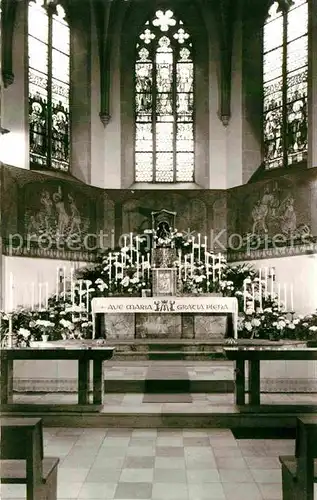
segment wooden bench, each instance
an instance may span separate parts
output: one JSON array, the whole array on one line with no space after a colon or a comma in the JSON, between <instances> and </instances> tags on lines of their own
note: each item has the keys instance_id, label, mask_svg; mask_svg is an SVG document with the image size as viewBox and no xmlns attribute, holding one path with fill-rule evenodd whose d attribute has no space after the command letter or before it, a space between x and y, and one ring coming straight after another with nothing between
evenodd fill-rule
<instances>
[{"instance_id":1,"label":"wooden bench","mask_svg":"<svg viewBox=\"0 0 317 500\"><path fill-rule=\"evenodd\" d=\"M314 500L314 483L317 483L317 417L312 416L302 417L297 419L295 454L294 456L280 456L279 458L282 465L282 476L283 500Z\"/></svg>"},{"instance_id":2,"label":"wooden bench","mask_svg":"<svg viewBox=\"0 0 317 500\"><path fill-rule=\"evenodd\" d=\"M39 418L13 418L9 417L1 419L1 457L0 466L1 482L8 484L26 484L27 500L56 500L57 496L57 474L59 458L44 458L43 447L43 439L42 420Z\"/></svg>"}]
</instances>

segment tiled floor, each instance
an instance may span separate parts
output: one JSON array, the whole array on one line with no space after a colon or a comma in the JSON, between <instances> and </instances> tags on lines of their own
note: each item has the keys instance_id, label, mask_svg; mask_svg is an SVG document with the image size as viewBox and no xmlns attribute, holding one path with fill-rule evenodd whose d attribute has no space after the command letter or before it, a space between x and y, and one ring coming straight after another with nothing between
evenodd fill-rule
<instances>
[{"instance_id":1,"label":"tiled floor","mask_svg":"<svg viewBox=\"0 0 317 500\"><path fill-rule=\"evenodd\" d=\"M75 499L179 500L281 500L281 473L278 458L279 454L294 454L294 440L236 440L230 430L222 429L193 430L143 429L110 429L46 428L44 432L45 440L45 456L60 456L58 479L58 500ZM1 500L25 497L25 488L21 485L2 485Z\"/></svg>"}]
</instances>

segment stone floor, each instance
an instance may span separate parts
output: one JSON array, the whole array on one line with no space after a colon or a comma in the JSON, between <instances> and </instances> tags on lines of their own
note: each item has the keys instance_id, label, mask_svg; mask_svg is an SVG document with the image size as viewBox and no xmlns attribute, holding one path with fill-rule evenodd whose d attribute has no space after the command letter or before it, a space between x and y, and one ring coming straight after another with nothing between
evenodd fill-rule
<instances>
[{"instance_id":1,"label":"stone floor","mask_svg":"<svg viewBox=\"0 0 317 500\"><path fill-rule=\"evenodd\" d=\"M181 429L176 430L160 429L117 429L45 428L44 433L45 456L60 456L60 463L58 475L58 500L76 499L181 500L281 500L282 496L279 454L294 454L294 441L287 439L235 439L230 430L224 429L191 430ZM25 489L23 485L1 485L1 500L25 498Z\"/></svg>"}]
</instances>

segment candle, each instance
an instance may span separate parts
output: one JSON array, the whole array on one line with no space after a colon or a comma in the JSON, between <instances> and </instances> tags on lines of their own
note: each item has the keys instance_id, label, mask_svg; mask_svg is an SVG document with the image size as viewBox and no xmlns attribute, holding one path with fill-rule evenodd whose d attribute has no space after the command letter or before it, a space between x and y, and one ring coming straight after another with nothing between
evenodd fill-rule
<instances>
[{"instance_id":1,"label":"candle","mask_svg":"<svg viewBox=\"0 0 317 500\"><path fill-rule=\"evenodd\" d=\"M277 288L277 298L278 306L278 310L280 310L281 294L281 287L280 283L278 283Z\"/></svg>"},{"instance_id":2,"label":"candle","mask_svg":"<svg viewBox=\"0 0 317 500\"><path fill-rule=\"evenodd\" d=\"M188 258L187 254L185 254L184 259L184 278L185 282L187 278L187 256Z\"/></svg>"},{"instance_id":3,"label":"candle","mask_svg":"<svg viewBox=\"0 0 317 500\"><path fill-rule=\"evenodd\" d=\"M209 285L209 277L210 273L209 269L208 254L206 251L205 256L205 265L206 271L207 285Z\"/></svg>"},{"instance_id":4,"label":"candle","mask_svg":"<svg viewBox=\"0 0 317 500\"><path fill-rule=\"evenodd\" d=\"M268 269L266 266L265 271L265 282L264 293L265 299L267 299L268 293Z\"/></svg>"},{"instance_id":5,"label":"candle","mask_svg":"<svg viewBox=\"0 0 317 500\"><path fill-rule=\"evenodd\" d=\"M213 284L215 281L215 256L213 253L212 258L212 268Z\"/></svg>"},{"instance_id":6,"label":"candle","mask_svg":"<svg viewBox=\"0 0 317 500\"><path fill-rule=\"evenodd\" d=\"M112 277L112 254L110 251L109 256L109 281L111 281Z\"/></svg>"},{"instance_id":7,"label":"candle","mask_svg":"<svg viewBox=\"0 0 317 500\"><path fill-rule=\"evenodd\" d=\"M35 284L33 281L31 284L31 308L32 312L34 310L35 298Z\"/></svg>"},{"instance_id":8,"label":"candle","mask_svg":"<svg viewBox=\"0 0 317 500\"><path fill-rule=\"evenodd\" d=\"M271 295L273 299L274 289L274 283L273 274L271 274Z\"/></svg>"},{"instance_id":9,"label":"candle","mask_svg":"<svg viewBox=\"0 0 317 500\"><path fill-rule=\"evenodd\" d=\"M284 311L287 312L287 286L288 285L284 284Z\"/></svg>"},{"instance_id":10,"label":"candle","mask_svg":"<svg viewBox=\"0 0 317 500\"><path fill-rule=\"evenodd\" d=\"M207 252L207 236L204 237L205 252Z\"/></svg>"},{"instance_id":11,"label":"candle","mask_svg":"<svg viewBox=\"0 0 317 500\"><path fill-rule=\"evenodd\" d=\"M219 264L219 282L221 279L221 253L218 254Z\"/></svg>"},{"instance_id":12,"label":"candle","mask_svg":"<svg viewBox=\"0 0 317 500\"><path fill-rule=\"evenodd\" d=\"M66 268L64 265L63 270L63 298L65 302L66 296Z\"/></svg>"},{"instance_id":13,"label":"candle","mask_svg":"<svg viewBox=\"0 0 317 500\"><path fill-rule=\"evenodd\" d=\"M116 282L118 278L118 257L119 256L115 255L115 278Z\"/></svg>"},{"instance_id":14,"label":"candle","mask_svg":"<svg viewBox=\"0 0 317 500\"><path fill-rule=\"evenodd\" d=\"M179 264L179 279L181 279L181 262L182 258L181 249L178 250Z\"/></svg>"},{"instance_id":15,"label":"candle","mask_svg":"<svg viewBox=\"0 0 317 500\"><path fill-rule=\"evenodd\" d=\"M123 238L124 242L124 248L128 247L127 246L127 237L125 234Z\"/></svg>"},{"instance_id":16,"label":"candle","mask_svg":"<svg viewBox=\"0 0 317 500\"><path fill-rule=\"evenodd\" d=\"M141 265L142 275L144 279L144 269L145 265L144 256L143 254L141 257Z\"/></svg>"},{"instance_id":17,"label":"candle","mask_svg":"<svg viewBox=\"0 0 317 500\"><path fill-rule=\"evenodd\" d=\"M260 267L259 272L259 304L260 310L262 313L262 270Z\"/></svg>"},{"instance_id":18,"label":"candle","mask_svg":"<svg viewBox=\"0 0 317 500\"><path fill-rule=\"evenodd\" d=\"M245 313L246 310L247 293L247 280L245 279L243 283L243 307Z\"/></svg>"},{"instance_id":19,"label":"candle","mask_svg":"<svg viewBox=\"0 0 317 500\"><path fill-rule=\"evenodd\" d=\"M12 333L13 335L12 319L12 315L10 312L8 319L9 323L8 328L8 347L11 348L13 347L13 341L12 343L13 337Z\"/></svg>"},{"instance_id":20,"label":"candle","mask_svg":"<svg viewBox=\"0 0 317 500\"><path fill-rule=\"evenodd\" d=\"M255 287L253 283L252 284L252 308L254 312L255 310Z\"/></svg>"},{"instance_id":21,"label":"candle","mask_svg":"<svg viewBox=\"0 0 317 500\"><path fill-rule=\"evenodd\" d=\"M133 240L133 234L134 233L130 232L130 243L131 257L132 257Z\"/></svg>"},{"instance_id":22,"label":"candle","mask_svg":"<svg viewBox=\"0 0 317 500\"><path fill-rule=\"evenodd\" d=\"M150 278L150 271L151 267L150 262L150 254L148 251L147 256L147 261L148 265L147 267L148 281Z\"/></svg>"},{"instance_id":23,"label":"candle","mask_svg":"<svg viewBox=\"0 0 317 500\"><path fill-rule=\"evenodd\" d=\"M194 270L194 253L192 253L191 256L191 275L193 278Z\"/></svg>"},{"instance_id":24,"label":"candle","mask_svg":"<svg viewBox=\"0 0 317 500\"><path fill-rule=\"evenodd\" d=\"M201 235L202 234L198 233L198 260L200 263L201 251Z\"/></svg>"},{"instance_id":25,"label":"candle","mask_svg":"<svg viewBox=\"0 0 317 500\"><path fill-rule=\"evenodd\" d=\"M82 306L82 294L83 280L79 280L79 305L81 309Z\"/></svg>"},{"instance_id":26,"label":"candle","mask_svg":"<svg viewBox=\"0 0 317 500\"><path fill-rule=\"evenodd\" d=\"M293 284L291 284L290 287L290 300L291 312L294 312L294 304L293 289Z\"/></svg>"},{"instance_id":27,"label":"candle","mask_svg":"<svg viewBox=\"0 0 317 500\"><path fill-rule=\"evenodd\" d=\"M59 283L60 269L58 266L56 269L56 301L58 300L59 296Z\"/></svg>"},{"instance_id":28,"label":"candle","mask_svg":"<svg viewBox=\"0 0 317 500\"><path fill-rule=\"evenodd\" d=\"M39 306L39 310L43 309L42 308L42 283L39 283L38 286L38 296Z\"/></svg>"},{"instance_id":29,"label":"candle","mask_svg":"<svg viewBox=\"0 0 317 500\"><path fill-rule=\"evenodd\" d=\"M49 295L48 288L48 282L46 282L45 285L45 307L47 311L48 309L48 299Z\"/></svg>"},{"instance_id":30,"label":"candle","mask_svg":"<svg viewBox=\"0 0 317 500\"><path fill-rule=\"evenodd\" d=\"M9 277L9 312L12 312L14 308L14 287L13 274L14 273L10 272Z\"/></svg>"},{"instance_id":31,"label":"candle","mask_svg":"<svg viewBox=\"0 0 317 500\"><path fill-rule=\"evenodd\" d=\"M88 314L89 311L89 291L90 281L88 280L86 280L86 308Z\"/></svg>"}]
</instances>

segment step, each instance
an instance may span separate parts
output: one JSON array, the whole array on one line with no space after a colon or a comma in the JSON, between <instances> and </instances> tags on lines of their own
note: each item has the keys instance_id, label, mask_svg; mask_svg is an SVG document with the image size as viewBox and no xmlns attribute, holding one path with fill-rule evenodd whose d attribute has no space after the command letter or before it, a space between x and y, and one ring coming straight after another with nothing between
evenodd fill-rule
<instances>
[{"instance_id":1,"label":"step","mask_svg":"<svg viewBox=\"0 0 317 500\"><path fill-rule=\"evenodd\" d=\"M145 352L135 351L115 351L113 357L114 360L122 360L120 361L129 360L189 360L201 360L199 361L208 360L222 360L226 359L226 358L223 352L205 351L181 351L166 350L162 351L149 351Z\"/></svg>"},{"instance_id":2,"label":"step","mask_svg":"<svg viewBox=\"0 0 317 500\"><path fill-rule=\"evenodd\" d=\"M176 384L183 381L177 380L164 380L162 384L162 380L153 379L141 380L110 379L104 381L104 389L105 393L136 393L157 392L157 387L159 387L161 392L174 392ZM186 384L188 384L188 389L184 392L197 393L206 393L210 394L215 393L234 393L234 384L233 380L186 380ZM162 391L162 385L164 386L164 391Z\"/></svg>"}]
</instances>

